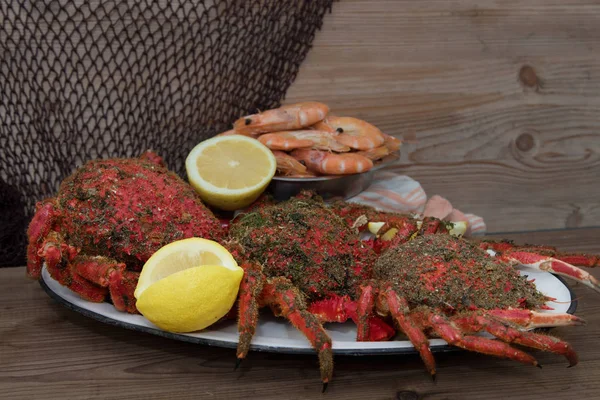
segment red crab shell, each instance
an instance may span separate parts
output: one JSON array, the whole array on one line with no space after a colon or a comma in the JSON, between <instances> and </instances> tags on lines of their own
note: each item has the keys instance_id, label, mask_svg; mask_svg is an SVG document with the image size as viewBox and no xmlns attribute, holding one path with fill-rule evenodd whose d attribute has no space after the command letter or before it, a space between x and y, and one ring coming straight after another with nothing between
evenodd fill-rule
<instances>
[{"instance_id":1,"label":"red crab shell","mask_svg":"<svg viewBox=\"0 0 600 400\"><path fill-rule=\"evenodd\" d=\"M139 270L145 261L159 248L173 241L194 236L215 239L222 238L220 223L203 204L193 189L173 173L155 163L140 159L110 159L91 161L63 181L54 203L57 207L58 217L54 227L63 235L65 241L88 255L103 255L126 263L129 269Z\"/></svg>"},{"instance_id":2,"label":"red crab shell","mask_svg":"<svg viewBox=\"0 0 600 400\"><path fill-rule=\"evenodd\" d=\"M418 237L402 245L390 249L383 253L373 267L376 280L392 284L397 291L401 292L409 303L416 306L423 305L453 311L518 307L533 309L540 308L548 299L538 291L533 283L523 276L511 264L492 258L473 243L444 234L433 234Z\"/></svg>"}]
</instances>

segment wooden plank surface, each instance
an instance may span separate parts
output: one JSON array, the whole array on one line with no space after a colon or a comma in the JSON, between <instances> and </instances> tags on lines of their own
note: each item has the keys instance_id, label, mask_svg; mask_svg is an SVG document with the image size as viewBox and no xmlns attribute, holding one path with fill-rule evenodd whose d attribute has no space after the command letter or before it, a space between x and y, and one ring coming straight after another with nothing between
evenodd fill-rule
<instances>
[{"instance_id":1,"label":"wooden plank surface","mask_svg":"<svg viewBox=\"0 0 600 400\"><path fill-rule=\"evenodd\" d=\"M23 267L0 269L0 398L12 399L198 399L305 399L312 398L335 399L493 399L516 398L539 399L585 399L597 397L600 389L600 295L580 285L570 284L578 299L577 315L587 320L587 326L556 329L552 333L571 343L580 354L580 364L567 370L565 359L548 353L532 352L545 368L539 369L472 353L460 352L435 355L438 365L438 381L434 384L426 373L419 358L414 356L336 357L335 376L326 394L322 396L316 357L252 352L238 371L233 371L235 357L234 350L182 343L106 325L68 310L51 300L36 283L25 279L25 271ZM507 237L522 243L541 243L558 246L565 250L600 253L600 228L513 234ZM600 278L599 271L592 272Z\"/></svg>"},{"instance_id":2,"label":"wooden plank surface","mask_svg":"<svg viewBox=\"0 0 600 400\"><path fill-rule=\"evenodd\" d=\"M457 208L484 216L490 231L494 232L600 226L600 9L600 3L580 0L477 1L473 0L449 1L436 0L408 1L343 0L334 4L333 12L325 17L324 25L287 96L286 103L312 99L328 102L334 113L364 118L391 134L406 139L401 160L395 169L421 182L428 194L440 194L450 199Z\"/></svg>"}]
</instances>

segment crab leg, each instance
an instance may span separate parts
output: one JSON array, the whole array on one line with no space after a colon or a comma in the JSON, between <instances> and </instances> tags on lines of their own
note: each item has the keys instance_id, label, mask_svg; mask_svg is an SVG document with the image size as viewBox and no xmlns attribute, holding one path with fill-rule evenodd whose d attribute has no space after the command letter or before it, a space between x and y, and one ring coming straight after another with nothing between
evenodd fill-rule
<instances>
[{"instance_id":1,"label":"crab leg","mask_svg":"<svg viewBox=\"0 0 600 400\"><path fill-rule=\"evenodd\" d=\"M302 295L294 285L287 278L277 277L267 281L264 286L262 296L263 302L271 307L275 315L284 317L290 321L293 325L305 335L317 352L319 357L321 376L325 388L327 383L331 380L333 371L333 360L332 343L330 338L324 329L316 316L307 311L307 307Z\"/></svg>"},{"instance_id":2,"label":"crab leg","mask_svg":"<svg viewBox=\"0 0 600 400\"><path fill-rule=\"evenodd\" d=\"M347 296L342 296L332 295L330 297L312 302L309 306L308 311L318 317L321 322L335 322L342 323L347 321L356 311L356 303Z\"/></svg>"},{"instance_id":3,"label":"crab leg","mask_svg":"<svg viewBox=\"0 0 600 400\"><path fill-rule=\"evenodd\" d=\"M552 246L534 245L529 244L521 245L515 245L512 241L504 240L502 241L482 241L479 245L483 250L491 249L500 253L517 251L531 253L548 256L564 262L570 264L581 267L591 268L600 266L600 256L576 253L562 253Z\"/></svg>"},{"instance_id":4,"label":"crab leg","mask_svg":"<svg viewBox=\"0 0 600 400\"><path fill-rule=\"evenodd\" d=\"M368 323L368 317L372 314L375 302L375 297L377 292L371 281L368 285L360 285L360 295L357 307L357 319L355 322L357 325L357 341L367 341L371 335L370 325Z\"/></svg>"},{"instance_id":5,"label":"crab leg","mask_svg":"<svg viewBox=\"0 0 600 400\"><path fill-rule=\"evenodd\" d=\"M360 312L357 308L357 302L353 300L348 296L340 296L334 295L325 299L312 302L307 311L317 316L321 322L337 322L341 323L351 319L358 325ZM388 340L395 334L395 330L380 318L370 314L370 310L368 315L365 316L365 324L368 329L364 341L383 341Z\"/></svg>"},{"instance_id":6,"label":"crab leg","mask_svg":"<svg viewBox=\"0 0 600 400\"><path fill-rule=\"evenodd\" d=\"M578 325L583 325L587 322L581 318L567 313L544 313L523 309L497 309L495 310L489 310L488 313L498 319L510 322L518 325L526 329L532 329L546 327L571 326Z\"/></svg>"},{"instance_id":7,"label":"crab leg","mask_svg":"<svg viewBox=\"0 0 600 400\"><path fill-rule=\"evenodd\" d=\"M434 379L436 374L435 361L429 345L429 341L421 328L415 322L409 314L409 305L405 298L399 296L394 290L391 285L387 285L381 293L387 304L390 312L402 331L406 334L413 345L419 353L427 369Z\"/></svg>"},{"instance_id":8,"label":"crab leg","mask_svg":"<svg viewBox=\"0 0 600 400\"><path fill-rule=\"evenodd\" d=\"M556 254L557 251L556 248L550 246L536 245L518 245L514 244L511 240L500 240L496 241L492 240L482 240L477 244L481 249L486 250L490 249L496 252L502 253L517 250L535 253L539 254L552 255Z\"/></svg>"},{"instance_id":9,"label":"crab leg","mask_svg":"<svg viewBox=\"0 0 600 400\"><path fill-rule=\"evenodd\" d=\"M62 285L69 286L72 274L69 265L71 258L75 256L76 250L63 242L61 237L55 232L51 232L46 238L42 244L37 254L40 258L45 260L48 271L52 277Z\"/></svg>"},{"instance_id":10,"label":"crab leg","mask_svg":"<svg viewBox=\"0 0 600 400\"><path fill-rule=\"evenodd\" d=\"M137 313L136 302L134 294L139 278L139 273L134 271L122 270L117 269L112 272L110 276L109 290L113 304L118 310L130 313Z\"/></svg>"},{"instance_id":11,"label":"crab leg","mask_svg":"<svg viewBox=\"0 0 600 400\"><path fill-rule=\"evenodd\" d=\"M484 330L505 342L510 343L514 343L529 347L562 355L570 362L569 367L575 366L578 362L578 356L572 347L567 343L557 338L550 336L526 331L524 332L484 316L480 315L472 315L468 316L461 316L453 318L452 321L459 326L463 332L479 332Z\"/></svg>"},{"instance_id":12,"label":"crab leg","mask_svg":"<svg viewBox=\"0 0 600 400\"><path fill-rule=\"evenodd\" d=\"M101 286L105 287L109 287L111 273L116 270L125 270L125 264L117 262L109 258L100 256L92 257L94 256L78 256L73 263L75 271L84 278Z\"/></svg>"},{"instance_id":13,"label":"crab leg","mask_svg":"<svg viewBox=\"0 0 600 400\"><path fill-rule=\"evenodd\" d=\"M244 263L240 265L245 271L239 290L238 326L239 338L237 349L237 359L236 368L246 356L250 348L251 341L257 325L259 310L258 300L263 289L265 278L260 268L257 264L249 263Z\"/></svg>"},{"instance_id":14,"label":"crab leg","mask_svg":"<svg viewBox=\"0 0 600 400\"><path fill-rule=\"evenodd\" d=\"M75 292L81 297L86 300L93 302L103 302L106 298L108 292L105 288L95 285L81 277L75 273L73 273L71 278L71 282L68 286L71 290Z\"/></svg>"},{"instance_id":15,"label":"crab leg","mask_svg":"<svg viewBox=\"0 0 600 400\"><path fill-rule=\"evenodd\" d=\"M139 277L139 273L126 270L125 264L119 263L112 259L100 256L93 257L89 256L78 256L73 260L72 265L73 276L80 276L86 280L102 287L108 287L114 307L118 310L130 313L136 313L137 311L134 293Z\"/></svg>"},{"instance_id":16,"label":"crab leg","mask_svg":"<svg viewBox=\"0 0 600 400\"><path fill-rule=\"evenodd\" d=\"M600 258L599 256L583 254L567 253L558 253L554 255L554 259L555 258L566 263L582 267L592 268L595 267L600 267Z\"/></svg>"},{"instance_id":17,"label":"crab leg","mask_svg":"<svg viewBox=\"0 0 600 400\"><path fill-rule=\"evenodd\" d=\"M539 365L536 359L530 355L522 351L512 347L507 343L500 341L477 336L463 335L463 332L455 325L442 316L431 312L422 312L419 321L435 331L439 336L450 344L464 349L474 351L480 353L514 360L526 364L537 366Z\"/></svg>"},{"instance_id":18,"label":"crab leg","mask_svg":"<svg viewBox=\"0 0 600 400\"><path fill-rule=\"evenodd\" d=\"M93 284L74 272L71 262L77 253L76 249L63 243L59 235L55 232L51 232L43 243L39 253L40 256L45 259L49 274L62 285L67 287L76 293L81 297L92 302L102 302L106 297L107 293L106 289Z\"/></svg>"},{"instance_id":19,"label":"crab leg","mask_svg":"<svg viewBox=\"0 0 600 400\"><path fill-rule=\"evenodd\" d=\"M56 219L53 201L49 200L45 202L39 202L36 206L36 212L29 225L27 234L29 239L27 250L27 274L30 278L39 279L41 273L43 262L43 256L39 253L43 251L43 241L51 232L53 224Z\"/></svg>"},{"instance_id":20,"label":"crab leg","mask_svg":"<svg viewBox=\"0 0 600 400\"><path fill-rule=\"evenodd\" d=\"M600 292L600 282L593 276L587 272L575 266L552 257L532 253L517 251L510 251L498 255L499 258L506 261L520 264L532 268L565 276L580 282L596 291Z\"/></svg>"}]
</instances>

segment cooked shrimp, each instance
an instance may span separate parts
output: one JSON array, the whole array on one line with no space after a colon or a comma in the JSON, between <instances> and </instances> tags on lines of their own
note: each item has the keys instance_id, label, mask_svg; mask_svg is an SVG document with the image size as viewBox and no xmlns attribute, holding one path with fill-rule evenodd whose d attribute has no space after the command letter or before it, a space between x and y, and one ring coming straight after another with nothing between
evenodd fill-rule
<instances>
[{"instance_id":1,"label":"cooked shrimp","mask_svg":"<svg viewBox=\"0 0 600 400\"><path fill-rule=\"evenodd\" d=\"M385 144L383 145L370 150L360 151L354 153L368 158L373 161L379 160L390 154L391 152Z\"/></svg>"},{"instance_id":2,"label":"cooked shrimp","mask_svg":"<svg viewBox=\"0 0 600 400\"><path fill-rule=\"evenodd\" d=\"M329 111L329 107L323 103L315 102L304 102L290 105L285 105L279 108L265 111L260 113L242 117L234 122L234 128L237 132L246 133L265 133L299 129L312 125L319 121L323 120Z\"/></svg>"},{"instance_id":3,"label":"cooked shrimp","mask_svg":"<svg viewBox=\"0 0 600 400\"><path fill-rule=\"evenodd\" d=\"M384 144L388 149L391 153L392 152L399 150L402 144L402 140L399 139L395 137L382 132L382 134L384 137Z\"/></svg>"},{"instance_id":4,"label":"cooked shrimp","mask_svg":"<svg viewBox=\"0 0 600 400\"><path fill-rule=\"evenodd\" d=\"M362 155L374 161L379 160L396 151L401 147L402 141L388 134L382 133L384 137L384 145L368 150L355 152L357 154Z\"/></svg>"},{"instance_id":5,"label":"cooked shrimp","mask_svg":"<svg viewBox=\"0 0 600 400\"><path fill-rule=\"evenodd\" d=\"M297 176L304 176L307 172L306 166L301 163L296 159L288 154L282 151L273 151L277 164L277 170L281 175L288 176L292 175Z\"/></svg>"},{"instance_id":6,"label":"cooked shrimp","mask_svg":"<svg viewBox=\"0 0 600 400\"><path fill-rule=\"evenodd\" d=\"M272 150L290 150L300 148L310 148L313 144L312 140L297 135L291 134L298 131L284 131L282 132L264 134L258 137L258 140L263 144Z\"/></svg>"},{"instance_id":7,"label":"cooked shrimp","mask_svg":"<svg viewBox=\"0 0 600 400\"><path fill-rule=\"evenodd\" d=\"M369 159L363 156L352 153L346 153L338 154L325 151L309 149L295 149L290 155L306 165L309 170L326 175L340 175L360 173L370 170L373 166L373 162Z\"/></svg>"},{"instance_id":8,"label":"cooked shrimp","mask_svg":"<svg viewBox=\"0 0 600 400\"><path fill-rule=\"evenodd\" d=\"M350 150L350 148L338 142L334 138L335 135L328 132L315 130L298 130L294 131L286 131L264 134L257 139L272 150L290 150L298 148L311 148L341 152L345 152Z\"/></svg>"},{"instance_id":9,"label":"cooked shrimp","mask_svg":"<svg viewBox=\"0 0 600 400\"><path fill-rule=\"evenodd\" d=\"M369 150L382 145L385 140L382 132L375 126L365 121L351 117L340 117L330 116L322 121L314 125L313 129L323 130L331 132L339 132L335 140L354 149L361 150Z\"/></svg>"}]
</instances>

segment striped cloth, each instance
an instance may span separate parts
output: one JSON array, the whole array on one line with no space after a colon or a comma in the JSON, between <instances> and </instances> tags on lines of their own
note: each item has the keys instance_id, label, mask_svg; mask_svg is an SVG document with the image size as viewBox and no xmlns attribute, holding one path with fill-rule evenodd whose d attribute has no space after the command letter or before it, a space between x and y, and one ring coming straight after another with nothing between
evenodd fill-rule
<instances>
[{"instance_id":1,"label":"striped cloth","mask_svg":"<svg viewBox=\"0 0 600 400\"><path fill-rule=\"evenodd\" d=\"M412 213L417 214L421 217L428 199L426 194L420 183L407 176L388 171L383 170L376 173L374 180L370 187L348 201L372 206L384 211L403 213ZM486 226L482 217L473 214L465 213L464 215L469 225L470 235L483 235L486 231Z\"/></svg>"}]
</instances>

